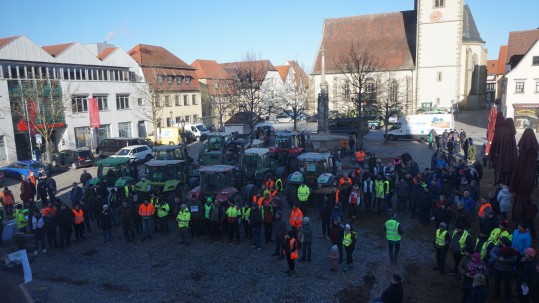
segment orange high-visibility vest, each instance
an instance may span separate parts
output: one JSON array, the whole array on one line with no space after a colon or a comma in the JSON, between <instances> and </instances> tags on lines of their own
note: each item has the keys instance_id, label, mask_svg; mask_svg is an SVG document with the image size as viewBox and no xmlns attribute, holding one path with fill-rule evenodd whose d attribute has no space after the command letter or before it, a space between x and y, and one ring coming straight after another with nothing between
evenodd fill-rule
<instances>
[{"instance_id":1,"label":"orange high-visibility vest","mask_svg":"<svg viewBox=\"0 0 539 303\"><path fill-rule=\"evenodd\" d=\"M44 215L42 216L47 216L56 215L56 210L53 208L51 207L47 207L43 209L42 208L41 213Z\"/></svg>"},{"instance_id":2,"label":"orange high-visibility vest","mask_svg":"<svg viewBox=\"0 0 539 303\"><path fill-rule=\"evenodd\" d=\"M262 206L264 199L265 198L261 197L255 202L258 204L259 208Z\"/></svg>"},{"instance_id":3,"label":"orange high-visibility vest","mask_svg":"<svg viewBox=\"0 0 539 303\"><path fill-rule=\"evenodd\" d=\"M302 224L303 216L303 215L300 209L298 208L294 210L292 210L290 217L290 223L291 227L295 227L300 228Z\"/></svg>"},{"instance_id":4,"label":"orange high-visibility vest","mask_svg":"<svg viewBox=\"0 0 539 303\"><path fill-rule=\"evenodd\" d=\"M270 197L274 197L278 195L278 190L271 190L269 193Z\"/></svg>"},{"instance_id":5,"label":"orange high-visibility vest","mask_svg":"<svg viewBox=\"0 0 539 303\"><path fill-rule=\"evenodd\" d=\"M78 211L75 209L73 209L72 212L73 212L75 216L74 220L74 224L78 225L84 222L84 218L83 215L84 213L82 209L79 209Z\"/></svg>"},{"instance_id":6,"label":"orange high-visibility vest","mask_svg":"<svg viewBox=\"0 0 539 303\"><path fill-rule=\"evenodd\" d=\"M155 213L155 209L153 205L152 204L144 205L146 204L141 204L138 211L140 216L144 218L145 217L151 217Z\"/></svg>"},{"instance_id":7,"label":"orange high-visibility vest","mask_svg":"<svg viewBox=\"0 0 539 303\"><path fill-rule=\"evenodd\" d=\"M341 177L341 179L339 181L339 186L341 186L345 183L347 183L351 184L351 182L349 178L345 176L346 177Z\"/></svg>"},{"instance_id":8,"label":"orange high-visibility vest","mask_svg":"<svg viewBox=\"0 0 539 303\"><path fill-rule=\"evenodd\" d=\"M29 179L31 183L35 186L36 186L37 180L37 178L33 175L32 175L28 177L28 181Z\"/></svg>"},{"instance_id":9,"label":"orange high-visibility vest","mask_svg":"<svg viewBox=\"0 0 539 303\"><path fill-rule=\"evenodd\" d=\"M490 203L486 203L481 205L479 210L478 212L478 216L482 218L485 218L487 214L486 215L485 208L489 206L492 211L492 207Z\"/></svg>"},{"instance_id":10,"label":"orange high-visibility vest","mask_svg":"<svg viewBox=\"0 0 539 303\"><path fill-rule=\"evenodd\" d=\"M365 152L363 151L357 151L355 154L356 159L361 162L364 161L365 156Z\"/></svg>"},{"instance_id":11,"label":"orange high-visibility vest","mask_svg":"<svg viewBox=\"0 0 539 303\"><path fill-rule=\"evenodd\" d=\"M2 201L4 205L13 205L14 201L13 200L13 196L11 192L9 193L11 194L5 194L4 190L3 192L1 192Z\"/></svg>"},{"instance_id":12,"label":"orange high-visibility vest","mask_svg":"<svg viewBox=\"0 0 539 303\"><path fill-rule=\"evenodd\" d=\"M274 185L274 181L272 180L267 180L265 183L266 189L270 190L271 189L272 189Z\"/></svg>"},{"instance_id":13,"label":"orange high-visibility vest","mask_svg":"<svg viewBox=\"0 0 539 303\"><path fill-rule=\"evenodd\" d=\"M338 204L339 202L339 196L340 190L338 189L335 194L335 204Z\"/></svg>"},{"instance_id":14,"label":"orange high-visibility vest","mask_svg":"<svg viewBox=\"0 0 539 303\"><path fill-rule=\"evenodd\" d=\"M296 245L296 249L292 251L291 251L290 256L291 254L291 259L298 259L298 250ZM294 238L290 238L289 242L290 248L291 249L293 248L293 246L296 241Z\"/></svg>"}]
</instances>

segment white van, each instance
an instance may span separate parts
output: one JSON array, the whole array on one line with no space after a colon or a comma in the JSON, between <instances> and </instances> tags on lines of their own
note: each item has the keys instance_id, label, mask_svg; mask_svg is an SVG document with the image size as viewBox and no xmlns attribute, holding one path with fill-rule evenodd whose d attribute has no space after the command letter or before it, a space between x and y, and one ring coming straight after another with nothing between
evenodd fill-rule
<instances>
[{"instance_id":1,"label":"white van","mask_svg":"<svg viewBox=\"0 0 539 303\"><path fill-rule=\"evenodd\" d=\"M449 131L455 127L453 114L426 114L424 115L409 115L399 118L397 122L390 129L387 134L388 140L407 139L420 139L427 140L429 133L433 128L439 136L446 130Z\"/></svg>"},{"instance_id":2,"label":"white van","mask_svg":"<svg viewBox=\"0 0 539 303\"><path fill-rule=\"evenodd\" d=\"M194 124L185 124L185 131L189 131L193 134L197 141L201 141L206 140L206 139L210 132L203 123L196 123Z\"/></svg>"}]
</instances>

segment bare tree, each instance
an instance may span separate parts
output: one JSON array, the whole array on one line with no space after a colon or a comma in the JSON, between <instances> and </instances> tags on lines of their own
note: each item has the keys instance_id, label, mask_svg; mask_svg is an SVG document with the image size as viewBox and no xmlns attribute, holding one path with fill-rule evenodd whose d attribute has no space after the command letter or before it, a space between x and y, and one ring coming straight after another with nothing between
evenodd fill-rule
<instances>
[{"instance_id":1,"label":"bare tree","mask_svg":"<svg viewBox=\"0 0 539 303\"><path fill-rule=\"evenodd\" d=\"M294 124L294 130L297 130L297 123L300 117L306 113L309 108L309 80L305 73L302 74L302 70L298 70L299 66L296 62L292 62L293 77L287 77L283 88L279 93L277 97L278 100L276 104L278 111L283 113L291 118Z\"/></svg>"},{"instance_id":2,"label":"bare tree","mask_svg":"<svg viewBox=\"0 0 539 303\"><path fill-rule=\"evenodd\" d=\"M230 79L208 79L207 84L203 85L201 91L202 99L207 101L209 106L208 106L211 111L217 118L218 128L221 128L224 124L223 120L225 116L230 116L233 108L232 88L234 82Z\"/></svg>"},{"instance_id":3,"label":"bare tree","mask_svg":"<svg viewBox=\"0 0 539 303\"><path fill-rule=\"evenodd\" d=\"M231 88L232 104L241 112L247 112L248 114L244 115L245 122L250 128L252 133L259 117L263 115L267 107L264 101L262 87L268 68L269 61L259 61L254 53L250 52L244 55L243 62L238 62L233 68L226 71L234 75Z\"/></svg>"},{"instance_id":4,"label":"bare tree","mask_svg":"<svg viewBox=\"0 0 539 303\"><path fill-rule=\"evenodd\" d=\"M402 91L401 87L402 85L402 81L396 77L395 73L388 71L390 72L380 73L379 98L374 105L378 113L382 116L384 120L385 134L385 138L384 142L387 143L387 135L389 123L389 119L393 116L402 114Z\"/></svg>"},{"instance_id":5,"label":"bare tree","mask_svg":"<svg viewBox=\"0 0 539 303\"><path fill-rule=\"evenodd\" d=\"M353 44L348 53L343 54L338 61L336 65L341 74L344 74L347 79L347 86L349 86L351 93L357 95L356 99L352 96L349 100L357 110L358 128L357 146L362 146L363 120L363 112L362 107L377 100L371 95L374 91L373 87L371 87L373 74L380 69L381 64L378 58L357 44Z\"/></svg>"},{"instance_id":6,"label":"bare tree","mask_svg":"<svg viewBox=\"0 0 539 303\"><path fill-rule=\"evenodd\" d=\"M1 110L11 112L12 116L18 123L19 130L24 130L33 137L37 134L41 135L47 161L51 161L52 157L52 140L53 131L58 128L65 127L65 119L66 113L71 113L73 107L77 104L72 104L70 96L63 93L62 88L61 81L56 79L49 79L36 73L36 79L30 80L10 80L9 86L10 92L10 108L6 108ZM30 144L32 147L32 138L30 138ZM71 90L65 89L66 92Z\"/></svg>"}]
</instances>

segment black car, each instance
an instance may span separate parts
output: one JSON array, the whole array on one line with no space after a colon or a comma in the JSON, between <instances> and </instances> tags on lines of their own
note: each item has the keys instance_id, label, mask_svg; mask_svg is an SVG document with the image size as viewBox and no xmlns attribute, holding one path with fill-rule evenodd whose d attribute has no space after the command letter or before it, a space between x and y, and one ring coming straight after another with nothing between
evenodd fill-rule
<instances>
[{"instance_id":1,"label":"black car","mask_svg":"<svg viewBox=\"0 0 539 303\"><path fill-rule=\"evenodd\" d=\"M121 149L128 146L137 145L146 145L151 147L153 145L150 139L142 138L129 138L119 137L117 138L111 138L103 139L99 144L99 145L96 149L96 153L101 157L110 156L115 154Z\"/></svg>"},{"instance_id":2,"label":"black car","mask_svg":"<svg viewBox=\"0 0 539 303\"><path fill-rule=\"evenodd\" d=\"M305 121L308 123L314 123L318 121L318 115L312 115L310 116L306 116Z\"/></svg>"},{"instance_id":3,"label":"black car","mask_svg":"<svg viewBox=\"0 0 539 303\"><path fill-rule=\"evenodd\" d=\"M76 169L80 167L89 166L93 166L95 162L93 153L89 150L83 149L77 150L64 150L59 152L52 155L53 160L52 163L53 166L61 166L70 167Z\"/></svg>"}]
</instances>

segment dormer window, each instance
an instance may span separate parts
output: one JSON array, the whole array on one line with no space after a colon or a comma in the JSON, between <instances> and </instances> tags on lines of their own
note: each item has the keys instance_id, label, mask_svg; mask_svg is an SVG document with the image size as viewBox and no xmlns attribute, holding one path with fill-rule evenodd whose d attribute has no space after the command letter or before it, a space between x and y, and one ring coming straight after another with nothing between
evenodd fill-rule
<instances>
[{"instance_id":1,"label":"dormer window","mask_svg":"<svg viewBox=\"0 0 539 303\"><path fill-rule=\"evenodd\" d=\"M177 84L180 85L181 85L182 79L182 77L181 76L177 76L176 79Z\"/></svg>"},{"instance_id":2,"label":"dormer window","mask_svg":"<svg viewBox=\"0 0 539 303\"><path fill-rule=\"evenodd\" d=\"M185 81L186 85L190 85L191 79L191 77L187 76L186 78L185 76Z\"/></svg>"}]
</instances>

